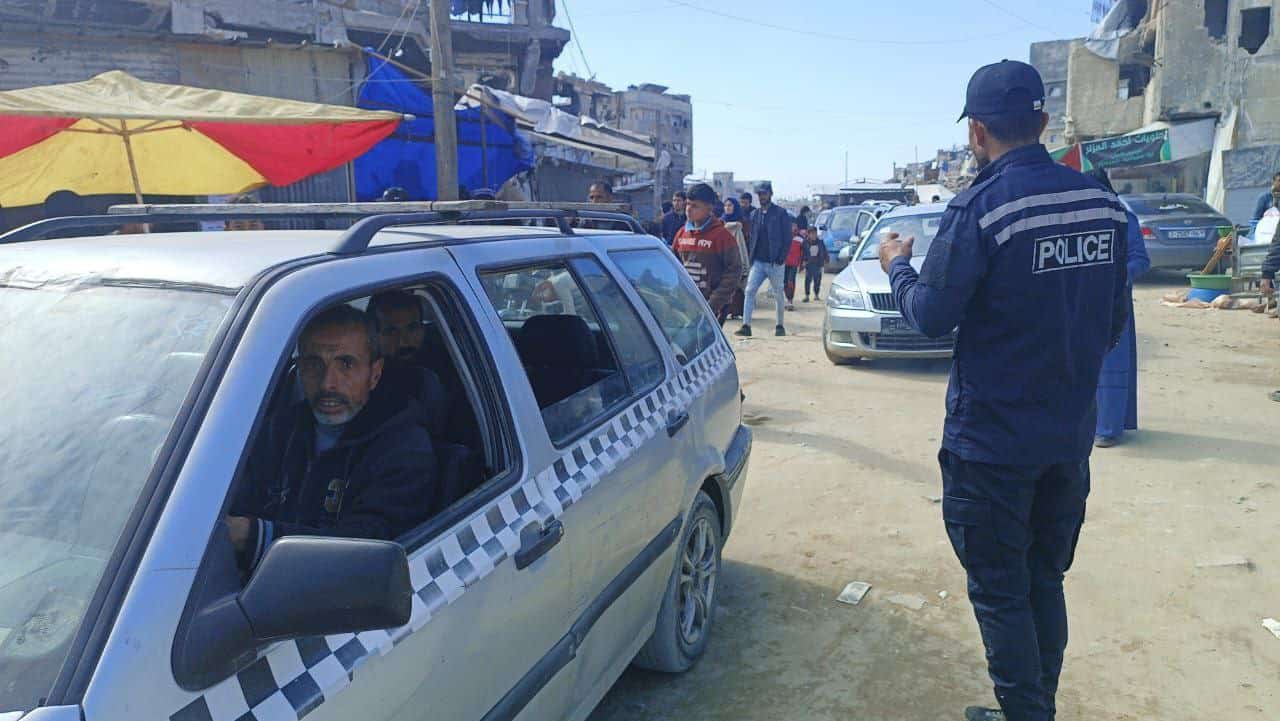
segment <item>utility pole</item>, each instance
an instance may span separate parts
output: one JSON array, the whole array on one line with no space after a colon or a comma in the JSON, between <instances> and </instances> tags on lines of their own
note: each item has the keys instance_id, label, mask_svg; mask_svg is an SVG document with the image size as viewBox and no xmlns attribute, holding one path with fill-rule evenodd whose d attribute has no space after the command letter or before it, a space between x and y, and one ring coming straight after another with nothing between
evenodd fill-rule
<instances>
[{"instance_id":1,"label":"utility pole","mask_svg":"<svg viewBox=\"0 0 1280 721\"><path fill-rule=\"evenodd\" d=\"M849 153L846 149L844 156L844 182L843 187L848 187L848 165Z\"/></svg>"},{"instance_id":2,"label":"utility pole","mask_svg":"<svg viewBox=\"0 0 1280 721\"><path fill-rule=\"evenodd\" d=\"M429 0L432 79L432 90L437 177L437 200L458 200L457 135L454 108L454 80L450 14L450 2L446 0Z\"/></svg>"}]
</instances>

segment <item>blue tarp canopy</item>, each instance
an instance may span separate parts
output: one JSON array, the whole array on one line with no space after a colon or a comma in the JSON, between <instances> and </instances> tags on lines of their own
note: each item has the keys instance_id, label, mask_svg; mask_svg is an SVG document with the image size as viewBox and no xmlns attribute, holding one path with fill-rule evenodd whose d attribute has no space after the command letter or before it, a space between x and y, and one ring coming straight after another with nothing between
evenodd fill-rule
<instances>
[{"instance_id":1,"label":"blue tarp canopy","mask_svg":"<svg viewBox=\"0 0 1280 721\"><path fill-rule=\"evenodd\" d=\"M366 51L367 76L359 94L358 106L367 109L391 110L415 116L415 120L403 122L394 134L376 145L353 163L357 197L361 201L377 200L388 187L403 187L411 200L437 200L436 160L434 136L435 123L431 96L396 68ZM470 191L482 188L497 189L513 175L533 169L535 159L531 144L525 136L515 130L514 119L484 106L454 111L457 125L459 186Z\"/></svg>"}]
</instances>

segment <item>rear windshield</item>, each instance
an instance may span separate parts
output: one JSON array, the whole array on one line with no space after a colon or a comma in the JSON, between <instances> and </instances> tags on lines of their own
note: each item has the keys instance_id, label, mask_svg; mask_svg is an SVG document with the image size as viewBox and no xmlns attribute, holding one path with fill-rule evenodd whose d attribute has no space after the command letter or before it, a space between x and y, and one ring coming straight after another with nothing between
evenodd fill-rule
<instances>
[{"instance_id":1,"label":"rear windshield","mask_svg":"<svg viewBox=\"0 0 1280 721\"><path fill-rule=\"evenodd\" d=\"M1136 216L1182 215L1191 214L1200 215L1219 215L1217 211L1202 201L1193 198L1173 197L1165 198L1125 198L1126 203Z\"/></svg>"},{"instance_id":2,"label":"rear windshield","mask_svg":"<svg viewBox=\"0 0 1280 721\"><path fill-rule=\"evenodd\" d=\"M53 288L47 285L21 286L0 279L0 345L4 350L4 378L0 388L0 532L0 698L0 711L33 709L48 692L126 522L217 331L233 300L228 294L163 288L108 286L101 281Z\"/></svg>"}]
</instances>

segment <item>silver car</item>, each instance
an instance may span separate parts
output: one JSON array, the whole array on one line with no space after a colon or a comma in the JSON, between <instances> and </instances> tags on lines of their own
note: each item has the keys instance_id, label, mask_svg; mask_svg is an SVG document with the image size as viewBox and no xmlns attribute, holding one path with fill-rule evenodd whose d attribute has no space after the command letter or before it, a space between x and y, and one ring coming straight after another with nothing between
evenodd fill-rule
<instances>
[{"instance_id":1,"label":"silver car","mask_svg":"<svg viewBox=\"0 0 1280 721\"><path fill-rule=\"evenodd\" d=\"M824 352L833 363L843 364L866 358L948 358L954 351L954 334L932 340L910 328L900 314L887 276L881 268L878 253L881 234L894 231L905 237L915 237L913 265L919 270L931 241L937 233L946 204L928 204L894 209L881 217L855 248L849 252L849 265L835 277L828 292L822 335Z\"/></svg>"},{"instance_id":2,"label":"silver car","mask_svg":"<svg viewBox=\"0 0 1280 721\"><path fill-rule=\"evenodd\" d=\"M734 355L695 286L660 242L639 232L573 231L571 212L534 211L557 227L521 227L521 213L460 207L447 213L368 217L347 231L253 231L64 237L91 221L73 219L0 237L0 299L7 370L3 385L0 599L0 718L6 721L179 721L407 719L584 719L630 663L671 672L686 670L704 652L715 621L722 549L742 497L752 435L741 423L741 391ZM361 310L386 290L415 296L422 353L455 400L429 428L440 466L434 477L439 499L422 499L421 523L391 541L291 535L274 540L250 569L237 561L224 519L245 477L245 459L268 421L295 394L295 348L305 322L339 303ZM194 211L183 216L135 215L131 222L202 218Z\"/></svg>"}]
</instances>

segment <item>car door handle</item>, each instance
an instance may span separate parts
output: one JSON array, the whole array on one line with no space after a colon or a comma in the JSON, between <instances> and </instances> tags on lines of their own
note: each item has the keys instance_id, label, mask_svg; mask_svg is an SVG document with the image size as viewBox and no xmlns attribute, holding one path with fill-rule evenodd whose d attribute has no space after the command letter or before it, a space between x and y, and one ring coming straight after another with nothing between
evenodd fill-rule
<instances>
[{"instance_id":1,"label":"car door handle","mask_svg":"<svg viewBox=\"0 0 1280 721\"><path fill-rule=\"evenodd\" d=\"M678 434L681 429L689 422L690 417L688 412L683 412L678 415L669 418L667 429L668 436L673 437Z\"/></svg>"},{"instance_id":2,"label":"car door handle","mask_svg":"<svg viewBox=\"0 0 1280 721\"><path fill-rule=\"evenodd\" d=\"M514 556L517 570L522 570L532 564L561 542L564 535L564 528L562 522L558 520L553 520L544 527L536 521L525 526L521 531L521 547Z\"/></svg>"}]
</instances>

